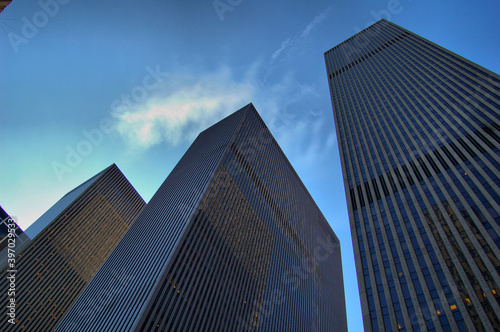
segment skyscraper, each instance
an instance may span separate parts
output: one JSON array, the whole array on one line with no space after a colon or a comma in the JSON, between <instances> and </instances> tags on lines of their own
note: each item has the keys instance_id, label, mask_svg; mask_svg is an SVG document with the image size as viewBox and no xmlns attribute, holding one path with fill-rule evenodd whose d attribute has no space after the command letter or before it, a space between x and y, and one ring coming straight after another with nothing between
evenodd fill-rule
<instances>
[{"instance_id":1,"label":"skyscraper","mask_svg":"<svg viewBox=\"0 0 500 332\"><path fill-rule=\"evenodd\" d=\"M121 238L145 204L139 195L117 167L113 164L67 194L34 223L37 234L24 250L17 252L14 261L9 260L9 265L3 269L1 283L3 309L8 304L6 311L8 316L0 321L0 331L52 331Z\"/></svg>"},{"instance_id":2,"label":"skyscraper","mask_svg":"<svg viewBox=\"0 0 500 332\"><path fill-rule=\"evenodd\" d=\"M500 221L499 213L500 159L498 147L500 142L500 79L498 75L386 20L381 20L326 52L325 58L336 126L352 235L365 328L369 331L467 331L487 331L500 330L500 275Z\"/></svg>"},{"instance_id":3,"label":"skyscraper","mask_svg":"<svg viewBox=\"0 0 500 332\"><path fill-rule=\"evenodd\" d=\"M249 104L201 133L176 166L57 328L56 331L234 331L238 330L287 331L346 331L346 317L339 241L253 106Z\"/></svg>"}]
</instances>

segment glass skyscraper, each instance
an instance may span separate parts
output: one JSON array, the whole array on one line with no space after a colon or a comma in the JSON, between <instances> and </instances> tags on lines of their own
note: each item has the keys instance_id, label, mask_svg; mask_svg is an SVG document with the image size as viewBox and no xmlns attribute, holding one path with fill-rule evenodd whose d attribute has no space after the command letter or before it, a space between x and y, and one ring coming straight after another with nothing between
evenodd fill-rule
<instances>
[{"instance_id":1,"label":"glass skyscraper","mask_svg":"<svg viewBox=\"0 0 500 332\"><path fill-rule=\"evenodd\" d=\"M31 226L33 238L23 250L16 244L16 255L14 263L2 267L2 277L0 284L2 291L2 306L7 314L0 321L0 331L52 331L94 275L145 205L143 200L114 163L64 196ZM7 306L13 298L15 302L15 310L11 311ZM15 278L6 279L7 275Z\"/></svg>"},{"instance_id":2,"label":"glass skyscraper","mask_svg":"<svg viewBox=\"0 0 500 332\"><path fill-rule=\"evenodd\" d=\"M338 139L362 305L364 324L366 331L500 331L500 302L500 216L499 200L500 172L500 76L386 20L381 20L326 52L325 58Z\"/></svg>"},{"instance_id":3,"label":"glass skyscraper","mask_svg":"<svg viewBox=\"0 0 500 332\"><path fill-rule=\"evenodd\" d=\"M249 104L201 133L176 166L70 310L57 327L56 331L276 331L346 331L347 327L339 241L253 106Z\"/></svg>"}]
</instances>

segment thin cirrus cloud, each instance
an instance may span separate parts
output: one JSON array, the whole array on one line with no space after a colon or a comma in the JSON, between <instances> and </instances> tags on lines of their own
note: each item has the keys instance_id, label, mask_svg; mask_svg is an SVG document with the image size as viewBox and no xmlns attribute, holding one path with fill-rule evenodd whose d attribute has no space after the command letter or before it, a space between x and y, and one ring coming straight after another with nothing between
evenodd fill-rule
<instances>
[{"instance_id":1,"label":"thin cirrus cloud","mask_svg":"<svg viewBox=\"0 0 500 332\"><path fill-rule=\"evenodd\" d=\"M290 59L302 46L306 39L314 29L322 23L330 14L333 8L333 5L331 5L321 13L315 16L311 22L304 28L300 36L294 37L290 37L284 40L281 44L279 48L272 54L271 59L271 64L275 61L284 61Z\"/></svg>"},{"instance_id":2,"label":"thin cirrus cloud","mask_svg":"<svg viewBox=\"0 0 500 332\"><path fill-rule=\"evenodd\" d=\"M330 6L322 13L315 16L311 23L309 23L303 31L301 35L301 37L305 37L318 25L324 20L327 18L328 14L332 7L333 6Z\"/></svg>"},{"instance_id":3,"label":"thin cirrus cloud","mask_svg":"<svg viewBox=\"0 0 500 332\"><path fill-rule=\"evenodd\" d=\"M215 119L220 119L250 102L254 93L254 85L248 82L238 82L233 79L230 68L222 68L215 72L197 76L186 73L170 75L169 80L150 98L141 104L137 104L125 111L111 113L116 121L116 130L129 144L133 149L146 149L163 142L174 146L187 141L192 141L197 134L213 123Z\"/></svg>"},{"instance_id":4,"label":"thin cirrus cloud","mask_svg":"<svg viewBox=\"0 0 500 332\"><path fill-rule=\"evenodd\" d=\"M116 122L114 127L131 148L144 150L161 143L176 145L194 140L197 134L219 120L232 113L250 102L254 103L271 130L278 138L285 142L294 134L304 135L304 141L308 141L312 133L303 132L303 127L318 119L321 113L311 107L318 96L316 89L309 85L298 81L291 72L284 74L279 81L273 84L266 84L255 78L261 69L259 64L254 64L241 79L235 80L231 68L225 67L212 73L207 73L197 76L186 73L169 75L169 81L153 95L142 103L136 104L125 111L116 111L112 113Z\"/></svg>"}]
</instances>

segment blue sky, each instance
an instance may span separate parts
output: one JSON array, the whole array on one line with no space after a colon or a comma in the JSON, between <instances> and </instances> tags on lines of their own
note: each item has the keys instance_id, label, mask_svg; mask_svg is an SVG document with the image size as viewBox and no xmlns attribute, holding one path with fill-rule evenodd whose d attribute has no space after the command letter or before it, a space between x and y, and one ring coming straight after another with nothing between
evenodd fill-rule
<instances>
[{"instance_id":1,"label":"blue sky","mask_svg":"<svg viewBox=\"0 0 500 332\"><path fill-rule=\"evenodd\" d=\"M94 2L70 0L15 1L0 14L0 109L2 129L0 133L2 160L0 167L0 203L7 212L17 217L22 229L26 228L67 192L112 163L116 163L147 202L152 196L199 132L252 101L341 241L348 322L350 331L363 330L348 218L323 53L380 18L384 17L499 74L500 28L500 2L407 0L371 1L338 0L334 1L180 0L108 1Z\"/></svg>"}]
</instances>

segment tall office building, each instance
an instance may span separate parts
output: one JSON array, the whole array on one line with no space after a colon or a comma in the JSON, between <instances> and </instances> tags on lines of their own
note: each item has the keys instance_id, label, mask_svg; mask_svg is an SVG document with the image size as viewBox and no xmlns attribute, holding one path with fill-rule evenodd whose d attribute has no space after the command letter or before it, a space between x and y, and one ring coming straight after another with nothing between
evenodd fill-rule
<instances>
[{"instance_id":1,"label":"tall office building","mask_svg":"<svg viewBox=\"0 0 500 332\"><path fill-rule=\"evenodd\" d=\"M8 315L3 314L0 324L0 331L52 331L99 268L145 205L146 204L117 167L113 164L67 194L34 223L37 234L25 249L16 253L15 261L9 261L9 265L2 270L1 286L3 307ZM11 303L13 298L15 304L14 308L4 306Z\"/></svg>"},{"instance_id":2,"label":"tall office building","mask_svg":"<svg viewBox=\"0 0 500 332\"><path fill-rule=\"evenodd\" d=\"M358 277L365 329L369 331L487 331L500 330L500 276L500 216L499 200L500 172L499 139L500 121L500 77L493 73L413 33L385 20L381 20L326 52L325 58L337 132Z\"/></svg>"},{"instance_id":3,"label":"tall office building","mask_svg":"<svg viewBox=\"0 0 500 332\"><path fill-rule=\"evenodd\" d=\"M249 104L201 133L170 174L55 331L235 331L239 330L282 331L346 331L346 317L339 241L253 106Z\"/></svg>"}]
</instances>

